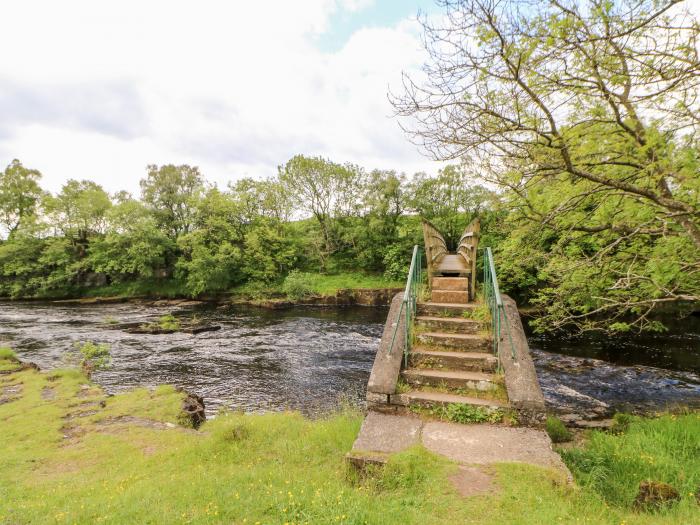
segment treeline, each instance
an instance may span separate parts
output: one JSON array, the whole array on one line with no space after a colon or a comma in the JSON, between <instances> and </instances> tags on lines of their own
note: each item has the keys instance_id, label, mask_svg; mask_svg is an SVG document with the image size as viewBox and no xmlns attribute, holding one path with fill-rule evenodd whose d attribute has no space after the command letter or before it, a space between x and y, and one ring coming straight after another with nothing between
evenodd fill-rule
<instances>
[{"instance_id":1,"label":"treeline","mask_svg":"<svg viewBox=\"0 0 700 525\"><path fill-rule=\"evenodd\" d=\"M292 270L317 273L354 272L382 273L389 279L404 279L412 246L422 242L419 216L431 219L454 242L469 221L479 214L485 223L495 220L492 208L497 196L485 188L468 182L465 172L450 165L433 177L420 173L409 177L392 171L375 170L368 172L357 166L299 155L280 167L277 175L263 180L243 178L223 189L207 182L198 168L186 165L148 166L138 197L124 191L111 195L91 180L69 180L55 196L41 188L41 174L15 160L0 175L0 228L5 235L0 244L0 296L19 297L58 296L78 293L86 287L146 281L169 286L193 296L226 291L245 283L279 284Z\"/></svg>"}]
</instances>

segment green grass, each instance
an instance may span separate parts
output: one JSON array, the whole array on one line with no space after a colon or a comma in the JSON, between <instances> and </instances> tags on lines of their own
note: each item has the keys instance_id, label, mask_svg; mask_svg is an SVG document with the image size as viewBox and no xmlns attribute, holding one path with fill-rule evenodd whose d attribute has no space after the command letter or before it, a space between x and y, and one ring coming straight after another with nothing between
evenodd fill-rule
<instances>
[{"instance_id":1,"label":"green grass","mask_svg":"<svg viewBox=\"0 0 700 525\"><path fill-rule=\"evenodd\" d=\"M401 288L405 287L405 282L387 280L382 274L367 274L359 272L344 272L330 275L317 273L303 274L309 277L309 288L314 295L325 296L333 296L341 289L366 289ZM265 299L283 296L282 283L268 283L248 282L231 290L234 295L242 298Z\"/></svg>"},{"instance_id":2,"label":"green grass","mask_svg":"<svg viewBox=\"0 0 700 525\"><path fill-rule=\"evenodd\" d=\"M456 466L420 448L411 449L393 457L388 466L361 479L345 465L344 455L350 450L363 417L350 409L312 422L297 413L272 413L260 415L222 414L195 431L176 426L182 394L167 386L108 397L76 370L41 372L27 370L0 376L0 393L4 387L22 385L21 398L0 405L0 524L129 523L266 524L302 523L317 524L560 524L697 524L700 516L697 504L686 492L678 506L653 514L631 512L625 498L621 507L602 496L598 486L589 486L575 468L581 487L567 486L556 472L520 464L502 464L494 467L498 491L494 494L464 498L457 494L447 479ZM679 472L685 472L684 491L698 480L697 447L698 421L689 417L633 422L626 433L618 436L594 435L589 453L610 459L612 472L617 457L626 466L629 453L650 450L662 471L652 473L679 483ZM649 472L621 469L631 486ZM53 397L41 396L47 387L53 390ZM617 449L626 456L610 454Z\"/></svg>"},{"instance_id":3,"label":"green grass","mask_svg":"<svg viewBox=\"0 0 700 525\"><path fill-rule=\"evenodd\" d=\"M547 417L545 428L552 442L559 443L571 441L573 437L572 433L567 428L561 420L553 416Z\"/></svg>"},{"instance_id":4,"label":"green grass","mask_svg":"<svg viewBox=\"0 0 700 525\"><path fill-rule=\"evenodd\" d=\"M625 417L627 428L616 429L617 435L599 432L593 433L585 449L575 449L562 452L564 458L579 482L599 494L611 505L630 506L637 493L639 482L648 480L670 483L687 499L697 492L700 498L700 415L695 412L683 415L666 415L650 420L633 417ZM700 523L700 506L696 506L699 512L694 523Z\"/></svg>"}]
</instances>

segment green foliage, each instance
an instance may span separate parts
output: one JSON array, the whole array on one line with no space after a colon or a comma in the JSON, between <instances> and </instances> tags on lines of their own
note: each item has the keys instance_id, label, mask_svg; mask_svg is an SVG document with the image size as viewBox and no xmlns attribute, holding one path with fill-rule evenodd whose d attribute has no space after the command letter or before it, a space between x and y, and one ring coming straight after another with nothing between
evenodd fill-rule
<instances>
[{"instance_id":1,"label":"green foliage","mask_svg":"<svg viewBox=\"0 0 700 525\"><path fill-rule=\"evenodd\" d=\"M175 330L173 331L179 330L180 326L180 322L174 315L170 314L165 314L167 315L161 316L158 320L158 327L163 330Z\"/></svg>"},{"instance_id":2,"label":"green foliage","mask_svg":"<svg viewBox=\"0 0 700 525\"><path fill-rule=\"evenodd\" d=\"M397 281L406 280L409 270L411 258L411 252L401 246L393 245L395 246L390 246L386 249L383 261L385 267L384 276L388 279Z\"/></svg>"},{"instance_id":3,"label":"green foliage","mask_svg":"<svg viewBox=\"0 0 700 525\"><path fill-rule=\"evenodd\" d=\"M11 236L21 227L25 227L34 217L43 194L39 184L41 173L37 170L28 169L22 166L20 160L14 159L0 175L0 230L5 229Z\"/></svg>"},{"instance_id":4,"label":"green foliage","mask_svg":"<svg viewBox=\"0 0 700 525\"><path fill-rule=\"evenodd\" d=\"M313 294L313 275L308 273L301 272L297 270L292 270L286 277L283 283L282 288L283 293L285 293L289 299L297 301L307 297Z\"/></svg>"},{"instance_id":5,"label":"green foliage","mask_svg":"<svg viewBox=\"0 0 700 525\"><path fill-rule=\"evenodd\" d=\"M574 475L578 483L597 492L609 503L629 508L636 496L640 482L648 480L665 482L675 487L686 499L694 499L695 492L700 485L700 442L697 437L700 433L700 415L692 413L684 415L666 415L656 419L648 420L637 418L630 420L626 431L622 436L593 431L585 448L562 451L562 456Z\"/></svg>"},{"instance_id":6,"label":"green foliage","mask_svg":"<svg viewBox=\"0 0 700 525\"><path fill-rule=\"evenodd\" d=\"M442 419L456 423L464 424L475 423L498 423L502 421L506 415L505 411L501 409L492 409L484 407L458 403L448 403L448 404L436 406L426 410L430 415ZM419 412L424 410L419 408Z\"/></svg>"},{"instance_id":7,"label":"green foliage","mask_svg":"<svg viewBox=\"0 0 700 525\"><path fill-rule=\"evenodd\" d=\"M572 440L572 434L560 419L554 416L548 416L545 425L545 429L553 443L560 443L570 441Z\"/></svg>"},{"instance_id":8,"label":"green foliage","mask_svg":"<svg viewBox=\"0 0 700 525\"><path fill-rule=\"evenodd\" d=\"M108 368L111 364L111 357L109 345L105 343L96 344L92 342L89 341L85 342L78 342L74 343L72 351L67 352L64 357L68 363L78 365L83 372L89 377L92 372Z\"/></svg>"},{"instance_id":9,"label":"green foliage","mask_svg":"<svg viewBox=\"0 0 700 525\"><path fill-rule=\"evenodd\" d=\"M17 361L17 358L15 353L10 348L4 347L0 347L0 360L13 361Z\"/></svg>"}]
</instances>

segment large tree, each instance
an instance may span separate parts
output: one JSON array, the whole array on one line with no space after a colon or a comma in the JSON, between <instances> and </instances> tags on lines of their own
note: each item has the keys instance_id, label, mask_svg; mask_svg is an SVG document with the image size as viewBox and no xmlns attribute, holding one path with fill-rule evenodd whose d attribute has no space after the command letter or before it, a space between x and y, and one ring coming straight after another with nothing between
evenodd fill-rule
<instances>
[{"instance_id":1,"label":"large tree","mask_svg":"<svg viewBox=\"0 0 700 525\"><path fill-rule=\"evenodd\" d=\"M39 185L41 174L38 170L25 168L18 159L14 159L7 167L4 172L0 173L0 226L7 231L8 235L12 236L27 219L34 216L43 193Z\"/></svg>"},{"instance_id":2,"label":"large tree","mask_svg":"<svg viewBox=\"0 0 700 525\"><path fill-rule=\"evenodd\" d=\"M331 255L337 247L336 223L338 219L358 211L360 204L360 190L363 174L362 169L352 165L341 165L320 157L308 157L297 155L288 161L285 166L279 168L279 177L300 210L312 214L318 222L323 239L325 255Z\"/></svg>"},{"instance_id":3,"label":"large tree","mask_svg":"<svg viewBox=\"0 0 700 525\"><path fill-rule=\"evenodd\" d=\"M197 202L204 192L204 180L198 168L185 165L178 166L169 164L164 166L149 165L147 177L140 181L143 202L151 208L158 222L159 226L165 230L172 239L176 239L180 235L190 232L193 224Z\"/></svg>"},{"instance_id":4,"label":"large tree","mask_svg":"<svg viewBox=\"0 0 700 525\"><path fill-rule=\"evenodd\" d=\"M406 92L393 100L400 115L413 117L414 124L406 124L415 138L439 159L464 159L476 174L509 190L518 217L534 227L533 233L548 236L538 266L552 266L539 277L549 292L539 297L547 313L544 325L559 326L572 322L583 328L607 327L629 328L630 322L620 320L633 313L638 327L654 327L647 317L661 303L699 300L700 238L698 135L700 128L700 61L698 55L699 25L678 0L441 0L448 16L436 26L424 20L425 40L430 59L425 68L427 81L406 80ZM582 269L597 286L572 298L572 269ZM522 247L531 241L524 236Z\"/></svg>"}]
</instances>

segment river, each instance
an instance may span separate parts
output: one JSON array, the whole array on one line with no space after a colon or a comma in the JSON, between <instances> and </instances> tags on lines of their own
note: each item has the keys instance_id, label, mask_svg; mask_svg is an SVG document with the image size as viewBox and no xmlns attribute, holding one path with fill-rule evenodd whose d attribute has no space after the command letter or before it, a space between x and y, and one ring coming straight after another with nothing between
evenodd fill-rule
<instances>
[{"instance_id":1,"label":"river","mask_svg":"<svg viewBox=\"0 0 700 525\"><path fill-rule=\"evenodd\" d=\"M238 306L215 307L210 305L158 306L133 303L88 305L83 306L32 302L0 302L0 344L10 345L23 360L33 361L43 368L64 366L64 355L77 342L89 341L111 345L112 366L92 376L110 394L141 386L150 387L168 382L203 396L210 416L223 407L251 412L270 410L296 409L311 415L325 412L344 402L361 403L387 312L384 308L352 307L301 307L288 310L270 310ZM700 319L693 316L666 334L651 337L585 338L566 340L529 335L530 346L548 405L554 411L589 418L606 416L616 410L651 412L675 406L700 406ZM194 335L187 334L139 335L110 327L111 323L147 322L171 312L184 318L196 317L221 326L221 330Z\"/></svg>"}]
</instances>

